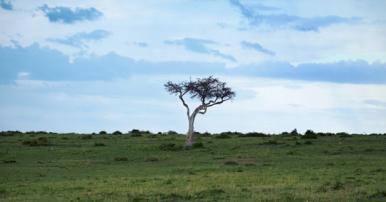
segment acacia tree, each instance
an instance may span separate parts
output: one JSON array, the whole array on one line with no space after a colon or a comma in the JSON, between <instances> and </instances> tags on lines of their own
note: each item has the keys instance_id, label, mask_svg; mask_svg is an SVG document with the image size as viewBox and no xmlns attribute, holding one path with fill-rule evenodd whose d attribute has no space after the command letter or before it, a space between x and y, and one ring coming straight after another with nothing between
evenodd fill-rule
<instances>
[{"instance_id":1,"label":"acacia tree","mask_svg":"<svg viewBox=\"0 0 386 202\"><path fill-rule=\"evenodd\" d=\"M197 114L205 114L208 108L222 103L235 97L235 92L233 92L231 88L227 87L225 82L222 82L217 79L211 76L206 78L199 78L195 81L191 81L178 83L174 83L170 81L165 84L165 88L170 94L177 95L186 109L186 113L188 118L189 125L186 140L186 146L189 147L194 143L194 122ZM191 99L198 99L200 104L192 111L189 106L185 100L185 95L189 95Z\"/></svg>"}]
</instances>

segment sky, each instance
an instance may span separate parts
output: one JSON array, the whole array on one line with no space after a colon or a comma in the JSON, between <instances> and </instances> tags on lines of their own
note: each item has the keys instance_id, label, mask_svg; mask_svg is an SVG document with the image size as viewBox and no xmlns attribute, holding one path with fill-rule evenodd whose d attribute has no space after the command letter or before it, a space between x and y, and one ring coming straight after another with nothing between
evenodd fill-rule
<instances>
[{"instance_id":1,"label":"sky","mask_svg":"<svg viewBox=\"0 0 386 202\"><path fill-rule=\"evenodd\" d=\"M51 0L0 0L0 130L71 132L126 131L133 129L149 130L155 132L172 130L183 133L187 131L188 122L184 108L178 98L166 92L163 85L168 81L179 82L213 75L228 84L236 93L235 99L210 108L206 114L197 116L195 129L200 132L251 131L274 133L296 129L301 132L310 129L320 132L386 133L386 12L386 0L287 0L145 0L141 1L105 0ZM193 107L197 102L189 101Z\"/></svg>"}]
</instances>

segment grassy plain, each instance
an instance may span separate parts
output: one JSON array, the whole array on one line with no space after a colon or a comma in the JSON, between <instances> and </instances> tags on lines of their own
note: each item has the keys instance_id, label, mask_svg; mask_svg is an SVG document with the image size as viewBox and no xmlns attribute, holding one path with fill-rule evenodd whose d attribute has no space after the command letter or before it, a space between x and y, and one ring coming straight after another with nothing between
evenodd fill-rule
<instances>
[{"instance_id":1,"label":"grassy plain","mask_svg":"<svg viewBox=\"0 0 386 202\"><path fill-rule=\"evenodd\" d=\"M313 139L303 139L299 136L241 137L236 136L200 137L198 141L204 146L188 150L178 147L184 143L184 137L177 135L145 135L138 137L126 135L75 135L19 134L8 136L0 136L0 201L386 201L386 136L358 136L348 137L330 136Z\"/></svg>"}]
</instances>

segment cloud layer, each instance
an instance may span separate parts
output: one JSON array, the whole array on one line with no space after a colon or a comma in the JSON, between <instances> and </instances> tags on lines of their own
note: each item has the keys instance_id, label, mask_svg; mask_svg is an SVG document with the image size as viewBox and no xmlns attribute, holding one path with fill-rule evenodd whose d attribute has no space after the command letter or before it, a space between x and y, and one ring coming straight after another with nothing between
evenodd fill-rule
<instances>
[{"instance_id":1,"label":"cloud layer","mask_svg":"<svg viewBox=\"0 0 386 202\"><path fill-rule=\"evenodd\" d=\"M274 56L275 54L274 52L265 48L258 43L250 42L246 41L242 41L241 44L242 47L246 49L252 49L258 52L259 52L269 55Z\"/></svg>"},{"instance_id":2,"label":"cloud layer","mask_svg":"<svg viewBox=\"0 0 386 202\"><path fill-rule=\"evenodd\" d=\"M13 6L11 2L6 0L0 0L0 7L5 10L10 10L8 11L13 10Z\"/></svg>"},{"instance_id":3,"label":"cloud layer","mask_svg":"<svg viewBox=\"0 0 386 202\"><path fill-rule=\"evenodd\" d=\"M356 17L352 17L348 18L337 16L332 15L324 16L310 17L310 18L291 15L283 14L261 14L260 12L263 10L278 10L278 8L273 7L259 6L249 7L241 3L240 0L230 0L231 4L240 10L241 14L246 18L251 26L256 26L265 25L280 29L281 28L289 28L294 29L300 31L319 31L320 28L329 26L334 24L349 23L355 23L360 21L360 18Z\"/></svg>"},{"instance_id":4,"label":"cloud layer","mask_svg":"<svg viewBox=\"0 0 386 202\"><path fill-rule=\"evenodd\" d=\"M83 48L87 47L86 43L90 41L97 41L107 37L110 33L108 31L104 30L95 30L91 32L83 32L74 34L69 36L65 38L51 38L47 39L48 41L58 43L75 47L79 48Z\"/></svg>"},{"instance_id":5,"label":"cloud layer","mask_svg":"<svg viewBox=\"0 0 386 202\"><path fill-rule=\"evenodd\" d=\"M70 63L68 57L57 51L41 47L36 44L26 48L18 47L14 48L0 47L0 81L5 82L9 82L15 80L20 72L26 72L32 78L42 80L107 80L121 78L126 78L132 75L160 75L171 74L194 75L219 75L275 78L295 80L320 81L339 83L363 83L386 84L386 64L382 63L374 63L370 64L365 61L342 61L334 63L306 63L295 66L285 62L271 62L241 66L233 68L226 68L224 64L218 63L176 62L159 62L139 61L117 55L113 53L101 56L92 56L76 59ZM205 47L199 46L188 45L192 50L199 51L207 51ZM86 34L86 36L95 36L92 34ZM206 43L214 43L209 41L203 41Z\"/></svg>"},{"instance_id":6,"label":"cloud layer","mask_svg":"<svg viewBox=\"0 0 386 202\"><path fill-rule=\"evenodd\" d=\"M101 12L94 8L93 7L89 8L78 8L73 9L66 7L61 6L55 7L50 7L46 4L39 8L46 16L49 20L50 22L59 23L71 24L80 21L90 21L95 20L102 16L102 12Z\"/></svg>"},{"instance_id":7,"label":"cloud layer","mask_svg":"<svg viewBox=\"0 0 386 202\"><path fill-rule=\"evenodd\" d=\"M171 45L179 45L184 47L185 49L196 53L213 55L213 56L222 58L228 60L232 62L236 62L236 59L232 56L228 54L223 53L218 50L207 47L210 45L217 44L216 42L209 40L193 38L183 38L185 39L175 40L166 40L165 43Z\"/></svg>"}]
</instances>

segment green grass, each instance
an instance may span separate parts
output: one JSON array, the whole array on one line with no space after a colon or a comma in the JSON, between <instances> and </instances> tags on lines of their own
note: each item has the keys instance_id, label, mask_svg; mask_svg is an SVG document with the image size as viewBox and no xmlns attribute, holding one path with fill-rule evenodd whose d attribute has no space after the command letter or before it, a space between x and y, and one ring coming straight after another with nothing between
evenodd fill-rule
<instances>
[{"instance_id":1,"label":"green grass","mask_svg":"<svg viewBox=\"0 0 386 202\"><path fill-rule=\"evenodd\" d=\"M184 142L184 136L172 135L164 136L144 135L140 137L131 137L127 135L96 135L92 136L70 135L35 135L20 134L11 136L0 136L0 201L362 201L386 201L386 136L320 137L316 139L304 139L297 137L274 136L270 137L241 137L233 136L229 138L201 137L198 141L204 144L196 148L187 150L180 147Z\"/></svg>"}]
</instances>

